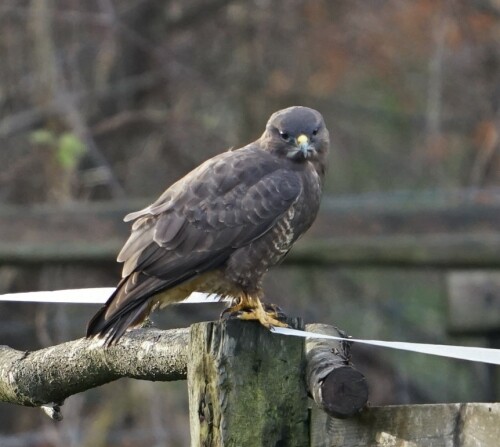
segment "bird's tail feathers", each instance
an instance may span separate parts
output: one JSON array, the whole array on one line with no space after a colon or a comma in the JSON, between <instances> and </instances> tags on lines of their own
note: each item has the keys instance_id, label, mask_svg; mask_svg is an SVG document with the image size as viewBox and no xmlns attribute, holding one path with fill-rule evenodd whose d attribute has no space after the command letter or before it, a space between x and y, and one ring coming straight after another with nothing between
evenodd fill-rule
<instances>
[{"instance_id":1,"label":"bird's tail feathers","mask_svg":"<svg viewBox=\"0 0 500 447\"><path fill-rule=\"evenodd\" d=\"M86 338L95 337L104 339L104 345L109 346L115 344L122 336L129 327L137 326L146 318L149 313L151 304L148 299L132 300L125 305L108 315L108 310L111 304L120 292L121 289L120 284L116 291L110 297L106 303L93 317L87 324Z\"/></svg>"}]
</instances>

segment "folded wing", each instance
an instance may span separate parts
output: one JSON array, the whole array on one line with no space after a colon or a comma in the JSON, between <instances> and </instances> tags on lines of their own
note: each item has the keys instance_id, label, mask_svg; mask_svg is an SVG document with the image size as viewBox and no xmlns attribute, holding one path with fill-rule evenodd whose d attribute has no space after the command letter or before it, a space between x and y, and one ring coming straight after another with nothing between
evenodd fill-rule
<instances>
[{"instance_id":1,"label":"folded wing","mask_svg":"<svg viewBox=\"0 0 500 447\"><path fill-rule=\"evenodd\" d=\"M135 220L131 235L118 256L118 261L123 262L123 278L116 291L101 310L89 323L87 335L108 333L112 340L120 337L127 327L141 320L151 304L150 298L161 291L171 288L200 274L223 266L233 252L259 238L270 230L276 222L290 208L300 195L302 188L299 176L266 152L252 147L247 147L236 151L224 153L209 160L170 187L155 203L141 211L128 215L125 220Z\"/></svg>"}]
</instances>

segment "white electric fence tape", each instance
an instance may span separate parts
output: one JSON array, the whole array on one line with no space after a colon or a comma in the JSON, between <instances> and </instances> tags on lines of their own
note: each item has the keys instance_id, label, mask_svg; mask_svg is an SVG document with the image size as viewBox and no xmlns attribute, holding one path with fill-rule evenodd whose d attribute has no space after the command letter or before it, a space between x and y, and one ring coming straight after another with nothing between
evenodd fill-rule
<instances>
[{"instance_id":1,"label":"white electric fence tape","mask_svg":"<svg viewBox=\"0 0 500 447\"><path fill-rule=\"evenodd\" d=\"M25 302L52 303L91 304L104 304L110 296L115 290L114 286L106 288L94 288L72 289L61 290L14 293L0 295L0 301ZM194 292L185 300L181 303L201 303L220 302L221 300L215 295L210 295Z\"/></svg>"},{"instance_id":2,"label":"white electric fence tape","mask_svg":"<svg viewBox=\"0 0 500 447\"><path fill-rule=\"evenodd\" d=\"M293 329L289 328L273 327L272 332L284 335L329 339L346 341L401 350L453 358L486 363L500 365L500 350L496 349L472 347L448 345L427 344L403 342L393 342L374 340L366 340L350 338L344 338Z\"/></svg>"},{"instance_id":3,"label":"white electric fence tape","mask_svg":"<svg viewBox=\"0 0 500 447\"><path fill-rule=\"evenodd\" d=\"M340 340L407 351L471 361L500 365L500 350L496 349L460 346L383 341L373 340L349 339L288 328L274 327L271 331L278 334L293 336ZM68 303L99 304L104 304L116 288L88 288L84 289L74 289L40 292L15 293L0 295L0 301ZM181 303L196 303L219 302L220 300L217 296L200 293L194 293Z\"/></svg>"},{"instance_id":4,"label":"white electric fence tape","mask_svg":"<svg viewBox=\"0 0 500 447\"><path fill-rule=\"evenodd\" d=\"M43 291L5 294L0 296L0 301L27 302L36 302L40 303L44 302L61 303L68 303L77 304L81 303L86 304L104 304L116 288L88 288L86 289L73 289L50 291Z\"/></svg>"}]
</instances>

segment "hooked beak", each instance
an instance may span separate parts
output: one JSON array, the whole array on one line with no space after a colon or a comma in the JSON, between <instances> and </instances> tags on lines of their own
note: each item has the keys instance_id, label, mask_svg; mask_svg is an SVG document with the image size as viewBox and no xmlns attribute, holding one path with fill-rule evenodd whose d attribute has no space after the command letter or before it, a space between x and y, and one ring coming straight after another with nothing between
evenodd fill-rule
<instances>
[{"instance_id":1,"label":"hooked beak","mask_svg":"<svg viewBox=\"0 0 500 447\"><path fill-rule=\"evenodd\" d=\"M308 158L312 153L314 149L311 145L308 137L304 134L300 134L296 139L297 146L300 151L304 157L304 158Z\"/></svg>"}]
</instances>

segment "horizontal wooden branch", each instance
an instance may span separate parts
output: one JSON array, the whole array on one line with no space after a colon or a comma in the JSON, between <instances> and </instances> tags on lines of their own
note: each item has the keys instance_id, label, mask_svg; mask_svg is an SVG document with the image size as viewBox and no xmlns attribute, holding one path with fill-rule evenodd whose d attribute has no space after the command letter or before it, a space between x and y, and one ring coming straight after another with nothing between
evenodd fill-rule
<instances>
[{"instance_id":1,"label":"horizontal wooden branch","mask_svg":"<svg viewBox=\"0 0 500 447\"><path fill-rule=\"evenodd\" d=\"M440 234L438 235L394 235L390 236L326 238L306 237L299 241L285 260L285 265L309 266L404 267L452 269L479 269L500 267L500 235L482 234ZM44 263L84 264L95 263L106 263L115 264L115 259L125 239L120 241L112 240L95 244L91 243L67 242L63 244L47 243L21 244L0 242L0 264L29 265Z\"/></svg>"},{"instance_id":2,"label":"horizontal wooden branch","mask_svg":"<svg viewBox=\"0 0 500 447\"><path fill-rule=\"evenodd\" d=\"M124 377L155 381L168 381L185 379L187 375L187 348L189 340L189 328L164 331L150 328L131 331L125 334L120 343L104 350L101 341L94 339L79 339L32 352L15 350L6 346L0 346L0 401L29 406L42 406L49 403L62 404L65 399L72 395Z\"/></svg>"},{"instance_id":3,"label":"horizontal wooden branch","mask_svg":"<svg viewBox=\"0 0 500 447\"><path fill-rule=\"evenodd\" d=\"M298 243L286 260L287 264L302 265L335 266L347 266L364 267L368 266L385 267L403 267L452 269L471 269L494 268L500 267L500 234L461 234L401 235L365 236L320 238L306 238Z\"/></svg>"},{"instance_id":4,"label":"horizontal wooden branch","mask_svg":"<svg viewBox=\"0 0 500 447\"><path fill-rule=\"evenodd\" d=\"M60 418L58 406L69 396L104 384L125 377L154 381L172 381L186 378L189 352L190 328L163 330L147 328L127 332L117 345L104 349L100 340L79 339L36 351L19 351L6 346L0 346L0 401L29 406L47 407L52 418ZM366 402L367 390L363 375L354 369L340 351L331 353L332 347L336 342L317 343L308 339L306 351L308 362L308 378L305 384L296 383L302 389L307 389L321 407L337 417L348 417L359 412ZM246 330L255 330L254 325L236 320L229 325L236 334L244 334ZM296 338L273 335L262 329L264 335L271 340L292 346ZM338 334L338 330L328 325L308 325L308 330L323 333ZM292 369L302 369L302 362L298 361ZM215 322L217 328L223 323Z\"/></svg>"},{"instance_id":5,"label":"horizontal wooden branch","mask_svg":"<svg viewBox=\"0 0 500 447\"><path fill-rule=\"evenodd\" d=\"M473 268L500 266L500 232L498 228L500 217L500 195L498 189L480 190L434 191L421 193L364 195L341 198L325 198L318 218L311 230L300 240L287 259L287 263L312 265L395 266ZM122 222L123 215L147 205L147 200L75 203L62 207L44 205L35 207L0 206L0 264L34 264L44 262L67 263L105 262L114 263L117 254L129 233L129 225Z\"/></svg>"}]
</instances>

